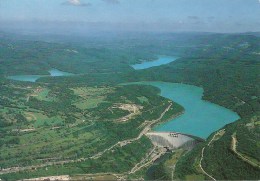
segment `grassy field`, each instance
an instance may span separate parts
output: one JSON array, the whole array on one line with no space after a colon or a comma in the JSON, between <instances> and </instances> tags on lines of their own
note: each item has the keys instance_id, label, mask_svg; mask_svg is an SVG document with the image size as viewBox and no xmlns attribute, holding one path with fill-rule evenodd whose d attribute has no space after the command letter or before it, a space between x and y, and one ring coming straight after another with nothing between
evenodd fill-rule
<instances>
[{"instance_id":1,"label":"grassy field","mask_svg":"<svg viewBox=\"0 0 260 181\"><path fill-rule=\"evenodd\" d=\"M73 88L74 93L80 97L80 100L72 104L74 105L78 108L83 110L85 109L89 109L97 107L100 103L104 102L106 95L107 95L113 92L113 88L99 87L101 88L89 87L76 87L78 88Z\"/></svg>"},{"instance_id":2,"label":"grassy field","mask_svg":"<svg viewBox=\"0 0 260 181\"><path fill-rule=\"evenodd\" d=\"M6 125L0 129L6 133L2 134L1 142L0 163L2 168L16 167L25 168L29 168L25 171L0 176L5 179L28 178L36 176L41 176L56 175L68 173L70 175L101 172L111 172L120 173L129 171L150 149L152 146L149 140L143 137L136 141L123 147L117 146L112 150L106 151L99 159L89 159L94 155L107 149L118 142L123 140L137 137L142 130L144 121L151 121L158 118L171 102L164 98L158 96L158 90L152 87L139 85L108 87L89 87L85 86L75 87L71 87L47 86L34 84L28 90L29 92L23 93L22 97L30 96L29 100L26 99L10 100L9 105L0 109L3 120ZM163 120L179 112L181 107L175 104L176 109L170 109L166 116ZM94 179L109 178L106 176L98 175L92 178ZM62 166L55 164L63 161L70 161ZM43 165L34 172L31 166L36 166ZM127 117L123 122L117 121ZM48 165L44 165L52 162L54 166ZM21 85L20 90L26 89ZM134 152L137 148L141 152ZM108 176L112 179L115 176ZM67 111L62 108L67 107Z\"/></svg>"},{"instance_id":3,"label":"grassy field","mask_svg":"<svg viewBox=\"0 0 260 181\"><path fill-rule=\"evenodd\" d=\"M51 91L47 88L43 88L45 89L38 89L34 90L34 96L41 101L55 101L55 98L49 95L49 91Z\"/></svg>"}]
</instances>

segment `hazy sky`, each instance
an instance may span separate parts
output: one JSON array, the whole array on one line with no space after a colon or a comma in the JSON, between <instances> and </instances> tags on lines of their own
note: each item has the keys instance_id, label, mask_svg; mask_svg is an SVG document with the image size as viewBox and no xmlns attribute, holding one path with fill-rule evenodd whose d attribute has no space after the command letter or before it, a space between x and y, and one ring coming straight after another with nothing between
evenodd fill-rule
<instances>
[{"instance_id":1,"label":"hazy sky","mask_svg":"<svg viewBox=\"0 0 260 181\"><path fill-rule=\"evenodd\" d=\"M62 23L73 26L75 22L83 24L87 26L111 27L129 30L144 30L167 31L204 31L227 32L250 31L260 31L260 0L0 0L0 26L8 22L20 22L18 23L38 22L42 25L50 23Z\"/></svg>"}]
</instances>

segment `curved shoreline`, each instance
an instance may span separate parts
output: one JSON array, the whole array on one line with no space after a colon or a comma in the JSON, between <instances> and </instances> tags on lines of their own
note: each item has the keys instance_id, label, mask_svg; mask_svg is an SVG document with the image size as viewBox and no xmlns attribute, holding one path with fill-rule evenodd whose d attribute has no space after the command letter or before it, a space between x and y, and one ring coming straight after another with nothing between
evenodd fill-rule
<instances>
[{"instance_id":1,"label":"curved shoreline","mask_svg":"<svg viewBox=\"0 0 260 181\"><path fill-rule=\"evenodd\" d=\"M162 82L152 81L144 81L140 82L134 82L129 84L149 85L160 89L160 96L164 97L180 105L184 108L185 112L180 116L176 118L176 117L170 121L159 124L155 129L161 131L169 131L183 133L205 139L214 132L228 124L240 119L239 115L231 110L224 107L202 99L204 90L203 88L192 85L183 84L175 83Z\"/></svg>"},{"instance_id":2,"label":"curved shoreline","mask_svg":"<svg viewBox=\"0 0 260 181\"><path fill-rule=\"evenodd\" d=\"M185 112L185 110L182 111L177 113L178 114L174 114L169 118L167 119L162 121L162 120L157 123L154 124L152 129L156 127L161 125L162 124L166 123L183 115ZM155 132L159 132L157 130L153 130Z\"/></svg>"}]
</instances>

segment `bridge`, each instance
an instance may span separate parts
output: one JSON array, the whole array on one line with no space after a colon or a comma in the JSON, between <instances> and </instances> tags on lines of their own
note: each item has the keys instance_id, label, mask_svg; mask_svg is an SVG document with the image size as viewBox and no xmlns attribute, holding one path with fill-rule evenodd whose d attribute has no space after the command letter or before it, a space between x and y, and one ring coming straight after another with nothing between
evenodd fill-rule
<instances>
[{"instance_id":1,"label":"bridge","mask_svg":"<svg viewBox=\"0 0 260 181\"><path fill-rule=\"evenodd\" d=\"M179 148L183 148L189 150L193 148L194 146L200 142L206 141L203 139L192 135L176 132L149 132L145 134L152 142L155 146L162 147L166 147L166 148L171 150Z\"/></svg>"}]
</instances>

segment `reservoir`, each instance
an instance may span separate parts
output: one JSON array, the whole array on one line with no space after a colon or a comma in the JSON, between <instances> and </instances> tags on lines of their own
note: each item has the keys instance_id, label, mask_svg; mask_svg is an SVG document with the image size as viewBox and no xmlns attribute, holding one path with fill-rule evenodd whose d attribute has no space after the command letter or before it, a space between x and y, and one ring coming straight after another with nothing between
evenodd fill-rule
<instances>
[{"instance_id":1,"label":"reservoir","mask_svg":"<svg viewBox=\"0 0 260 181\"><path fill-rule=\"evenodd\" d=\"M23 81L34 82L38 79L42 77L46 77L51 76L55 77L56 76L70 76L74 74L66 72L64 72L56 69L52 69L48 71L51 74L49 75L24 75L8 76L7 78L12 80Z\"/></svg>"},{"instance_id":2,"label":"reservoir","mask_svg":"<svg viewBox=\"0 0 260 181\"><path fill-rule=\"evenodd\" d=\"M203 93L203 89L199 87L195 86L177 83L157 82L138 82L137 84L151 85L156 87L161 90L161 96L169 99L179 104L184 107L185 111L182 115L177 118L173 119L154 128L154 131L178 132L192 135L197 136L201 138L206 139L210 134L226 125L239 119L240 118L237 113L218 105L202 100ZM163 56L159 56L158 60L150 62L144 62L140 64L132 65L133 68L137 70L142 69L146 69L151 67L158 66L169 63L176 60L178 57Z\"/></svg>"},{"instance_id":3,"label":"reservoir","mask_svg":"<svg viewBox=\"0 0 260 181\"><path fill-rule=\"evenodd\" d=\"M160 94L164 97L169 99L179 104L184 107L185 111L182 115L177 118L173 119L154 128L155 131L178 132L197 136L205 139L213 132L221 128L226 125L239 119L239 116L234 112L230 110L215 104L202 100L203 93L203 89L199 87L195 86L182 84L178 83L156 82L139 82L135 84L141 84L155 86L161 90ZM34 82L41 77L56 76L68 76L75 75L70 73L61 71L56 69L49 70L50 75L22 75L12 76L6 77L13 80L26 81ZM144 62L141 64L132 65L137 70L144 69L169 63L177 59L177 57L159 56L158 60L150 62Z\"/></svg>"},{"instance_id":4,"label":"reservoir","mask_svg":"<svg viewBox=\"0 0 260 181\"><path fill-rule=\"evenodd\" d=\"M146 61L139 64L130 65L136 70L146 69L148 68L162 65L167 64L174 61L180 57L168 56L158 56L158 59L153 61Z\"/></svg>"},{"instance_id":5,"label":"reservoir","mask_svg":"<svg viewBox=\"0 0 260 181\"><path fill-rule=\"evenodd\" d=\"M169 99L183 106L185 110L184 114L165 123L161 124L154 128L155 131L179 132L196 136L206 139L210 134L226 125L239 119L240 118L237 113L218 105L202 100L203 93L203 89L199 87L195 86L177 83L155 82L140 82L137 84L151 85L156 87L161 90L161 96Z\"/></svg>"}]
</instances>

